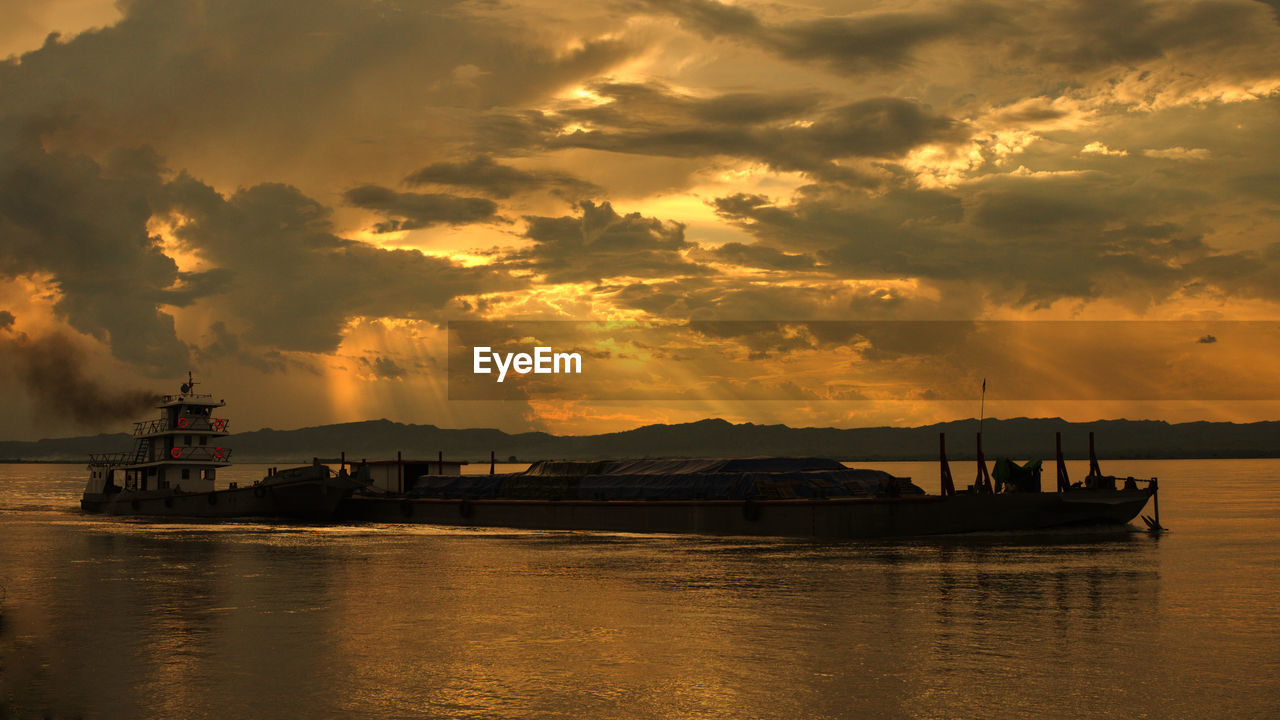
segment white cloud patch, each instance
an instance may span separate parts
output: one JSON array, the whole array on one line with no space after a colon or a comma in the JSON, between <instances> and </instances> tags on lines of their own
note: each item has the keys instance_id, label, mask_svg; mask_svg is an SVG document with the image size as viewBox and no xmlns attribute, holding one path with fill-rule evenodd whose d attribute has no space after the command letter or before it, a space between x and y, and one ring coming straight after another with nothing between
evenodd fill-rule
<instances>
[{"instance_id":1,"label":"white cloud patch","mask_svg":"<svg viewBox=\"0 0 1280 720\"><path fill-rule=\"evenodd\" d=\"M1174 160L1206 160L1211 157L1211 153L1208 149L1202 148L1187 148L1180 146L1161 149L1148 149L1143 151L1143 155L1147 157Z\"/></svg>"},{"instance_id":2,"label":"white cloud patch","mask_svg":"<svg viewBox=\"0 0 1280 720\"><path fill-rule=\"evenodd\" d=\"M1081 150L1082 153L1116 157L1123 157L1129 155L1128 151L1121 149L1114 149L1099 141L1094 141L1084 146Z\"/></svg>"}]
</instances>

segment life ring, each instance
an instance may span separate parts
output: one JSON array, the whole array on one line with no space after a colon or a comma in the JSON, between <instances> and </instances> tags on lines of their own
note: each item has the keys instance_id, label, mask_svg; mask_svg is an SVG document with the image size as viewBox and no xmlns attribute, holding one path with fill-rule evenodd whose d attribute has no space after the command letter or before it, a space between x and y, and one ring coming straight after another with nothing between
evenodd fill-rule
<instances>
[{"instance_id":1,"label":"life ring","mask_svg":"<svg viewBox=\"0 0 1280 720\"><path fill-rule=\"evenodd\" d=\"M744 501L742 508L742 514L744 519L750 522L758 521L760 516L760 507L758 502L754 498L749 498Z\"/></svg>"},{"instance_id":2,"label":"life ring","mask_svg":"<svg viewBox=\"0 0 1280 720\"><path fill-rule=\"evenodd\" d=\"M400 512L405 517L412 517L414 510L412 503L408 500L403 500L400 504Z\"/></svg>"},{"instance_id":3,"label":"life ring","mask_svg":"<svg viewBox=\"0 0 1280 720\"><path fill-rule=\"evenodd\" d=\"M185 417L180 417L177 422L179 428L184 429L188 427L188 419Z\"/></svg>"},{"instance_id":4,"label":"life ring","mask_svg":"<svg viewBox=\"0 0 1280 720\"><path fill-rule=\"evenodd\" d=\"M214 420L214 428L219 431L225 430L227 424L227 420L223 418L219 418Z\"/></svg>"},{"instance_id":5,"label":"life ring","mask_svg":"<svg viewBox=\"0 0 1280 720\"><path fill-rule=\"evenodd\" d=\"M254 496L258 498L262 498L266 496L267 492L267 488L261 485L255 485L253 488L253 492Z\"/></svg>"},{"instance_id":6,"label":"life ring","mask_svg":"<svg viewBox=\"0 0 1280 720\"><path fill-rule=\"evenodd\" d=\"M182 454L182 449L178 447L173 447L170 451L171 457L176 458L180 458Z\"/></svg>"},{"instance_id":7,"label":"life ring","mask_svg":"<svg viewBox=\"0 0 1280 720\"><path fill-rule=\"evenodd\" d=\"M213 460L217 461L222 459L224 454L224 448L216 447L213 451L212 456Z\"/></svg>"},{"instance_id":8,"label":"life ring","mask_svg":"<svg viewBox=\"0 0 1280 720\"><path fill-rule=\"evenodd\" d=\"M471 518L474 514L474 505L470 500L464 499L459 502L458 509L459 515L464 518Z\"/></svg>"}]
</instances>

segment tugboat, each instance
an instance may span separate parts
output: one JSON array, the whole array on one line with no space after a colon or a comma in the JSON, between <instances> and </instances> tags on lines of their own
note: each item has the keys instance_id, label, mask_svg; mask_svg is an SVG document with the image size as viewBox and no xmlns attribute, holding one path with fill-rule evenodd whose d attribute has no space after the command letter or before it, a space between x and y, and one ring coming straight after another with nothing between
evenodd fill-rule
<instances>
[{"instance_id":1,"label":"tugboat","mask_svg":"<svg viewBox=\"0 0 1280 720\"><path fill-rule=\"evenodd\" d=\"M367 481L367 470L361 468L353 475L335 473L315 460L312 465L271 472L263 479L243 488L231 482L227 489L215 490L216 469L230 465L231 450L222 444L229 432L229 420L213 415L225 402L194 391L196 383L188 373L188 381L180 386L180 394L163 396L158 406L160 417L135 423L133 434L136 443L132 452L90 455L88 482L80 504L83 511L100 514L203 518L282 517L310 520L327 520L333 516L340 502Z\"/></svg>"}]
</instances>

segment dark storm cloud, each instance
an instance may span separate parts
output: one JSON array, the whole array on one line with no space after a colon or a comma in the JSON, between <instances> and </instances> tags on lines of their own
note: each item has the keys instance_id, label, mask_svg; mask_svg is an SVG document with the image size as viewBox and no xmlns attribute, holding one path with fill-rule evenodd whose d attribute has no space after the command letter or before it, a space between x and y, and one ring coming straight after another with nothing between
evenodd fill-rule
<instances>
[{"instance_id":1,"label":"dark storm cloud","mask_svg":"<svg viewBox=\"0 0 1280 720\"><path fill-rule=\"evenodd\" d=\"M1160 4L1142 0L1083 0L1045 9L1021 20L1024 27L1035 21L1042 27L1062 28L1062 32L1029 33L1015 36L1010 43L1015 55L1028 55L1041 62L1058 64L1075 71L1136 64L1165 57L1171 50L1191 48L1224 50L1259 36L1256 25L1268 15L1262 7L1249 3L1206 0Z\"/></svg>"},{"instance_id":2,"label":"dark storm cloud","mask_svg":"<svg viewBox=\"0 0 1280 720\"><path fill-rule=\"evenodd\" d=\"M1214 289L1224 296L1237 295L1247 297L1256 297L1273 300L1280 299L1280 242L1271 242L1254 252L1242 252L1227 256L1219 256L1202 260L1201 265L1205 267L1207 273L1211 272L1218 276L1227 276L1231 278L1231 283L1219 283Z\"/></svg>"},{"instance_id":3,"label":"dark storm cloud","mask_svg":"<svg viewBox=\"0 0 1280 720\"><path fill-rule=\"evenodd\" d=\"M534 153L546 149L548 139L555 136L562 127L562 122L554 115L537 110L494 109L477 115L474 127L475 137L470 146L471 151L479 153L498 153L511 156Z\"/></svg>"},{"instance_id":4,"label":"dark storm cloud","mask_svg":"<svg viewBox=\"0 0 1280 720\"><path fill-rule=\"evenodd\" d=\"M500 198L507 198L513 195L547 188L554 193L565 197L578 198L603 194L603 189L565 173L553 171L527 171L497 162L489 155L478 155L464 162L439 162L424 167L409 175L404 181L411 186L432 185L458 186Z\"/></svg>"},{"instance_id":5,"label":"dark storm cloud","mask_svg":"<svg viewBox=\"0 0 1280 720\"><path fill-rule=\"evenodd\" d=\"M774 24L766 23L750 10L710 0L649 0L649 6L674 16L690 29L710 38L721 36L745 40L792 60L822 62L838 72L854 73L898 67L910 62L913 51L931 42L950 37L972 34L985 28L995 29L1003 25L1004 13L994 5L976 2L957 3L938 11L888 12L845 17L830 17Z\"/></svg>"},{"instance_id":6,"label":"dark storm cloud","mask_svg":"<svg viewBox=\"0 0 1280 720\"><path fill-rule=\"evenodd\" d=\"M700 98L677 94L660 85L601 82L590 86L593 91L611 102L589 107L571 107L546 115L510 115L500 119L504 126L518 126L521 138L541 135L541 146L550 149L581 148L633 154L681 158L727 156L764 162L779 170L808 172L814 176L859 184L857 173L832 161L837 159L897 157L925 143L962 141L968 135L964 125L913 100L889 97L870 98L836 106L824 104L821 97L810 93L739 93Z\"/></svg>"},{"instance_id":7,"label":"dark storm cloud","mask_svg":"<svg viewBox=\"0 0 1280 720\"><path fill-rule=\"evenodd\" d=\"M1273 14L1273 18L1278 22L1280 22L1280 0L1257 0L1262 4L1268 7Z\"/></svg>"},{"instance_id":8,"label":"dark storm cloud","mask_svg":"<svg viewBox=\"0 0 1280 720\"><path fill-rule=\"evenodd\" d=\"M722 320L731 321L746 318L773 320L874 318L892 318L908 311L937 312L938 308L925 301L914 300L909 303L891 288L874 284L853 287L829 278L815 278L804 284L775 285L758 283L748 276L718 275L705 277L689 277L672 280L652 280L635 282L624 286L600 288L599 292L609 294L615 303L622 307L642 310L654 316L672 319Z\"/></svg>"},{"instance_id":9,"label":"dark storm cloud","mask_svg":"<svg viewBox=\"0 0 1280 720\"><path fill-rule=\"evenodd\" d=\"M386 379L401 379L407 376L407 371L393 360L384 356L377 356L372 359L365 357L358 358L360 365L368 372L379 378Z\"/></svg>"},{"instance_id":10,"label":"dark storm cloud","mask_svg":"<svg viewBox=\"0 0 1280 720\"><path fill-rule=\"evenodd\" d=\"M233 357L264 370L287 364L275 349L327 352L336 347L348 319L360 315L434 317L457 296L524 285L488 268L469 269L410 250L389 251L340 238L328 220L328 210L292 187L255 182L315 162L365 161L378 167L381 150L445 134L466 138L470 124L457 119L494 104L515 106L607 67L635 50L622 41L580 38L572 49L532 41L521 24L473 15L458 5L417 6L359 0L200 3L141 0L124 4L120 22L67 39L53 37L40 48L0 65L0 278L47 278L56 292L55 314L72 328L103 340L116 356L158 374L188 367L190 349L175 333L174 317L163 308L203 303L219 329L197 347L200 358ZM368 185L352 189L347 198L389 217L382 230L494 219L497 207L491 199L399 192ZM241 191L226 197L186 174L172 181L155 150L116 150L146 143L191 162L254 178ZM184 273L147 224L158 218L181 224L180 239L209 269ZM336 182L313 172L300 173L322 185Z\"/></svg>"},{"instance_id":11,"label":"dark storm cloud","mask_svg":"<svg viewBox=\"0 0 1280 720\"><path fill-rule=\"evenodd\" d=\"M1270 171L1235 178L1230 181L1231 188L1238 193L1243 193L1263 199L1276 205L1280 196L1280 172Z\"/></svg>"},{"instance_id":12,"label":"dark storm cloud","mask_svg":"<svg viewBox=\"0 0 1280 720\"><path fill-rule=\"evenodd\" d=\"M439 319L444 308L457 296L514 289L526 285L491 267L465 268L447 259L425 255L418 250L388 250L335 235L329 209L292 187L278 184L265 184L243 189L226 197L184 174L164 188L170 210L186 218L174 234L196 254L228 272L230 279L217 300L218 307L232 311L247 340L287 351L330 352L338 347L347 322L356 317L389 317Z\"/></svg>"},{"instance_id":13,"label":"dark storm cloud","mask_svg":"<svg viewBox=\"0 0 1280 720\"><path fill-rule=\"evenodd\" d=\"M348 319L356 316L435 317L455 296L523 286L495 270L467 268L411 250L387 250L338 237L331 226L328 209L291 187L277 184L256 185L227 198L185 174L167 182L153 152L115 153L106 166L82 156L44 151L34 133L10 133L0 155L0 275L48 277L57 292L53 310L73 328L108 343L114 355L160 374L188 367L189 347L176 336L173 316L160 308L208 300L216 314L234 320L239 334L220 324L212 341L200 349L200 357L233 357L264 370L283 367L282 359L240 345L240 334L256 346L326 353L336 348ZM212 267L202 273L180 272L159 238L146 231L149 220L177 212L181 225L174 235ZM432 220L462 222L493 216L493 201L465 197L455 204L442 203ZM403 203L382 208L424 223L428 204L403 201L427 196L389 193Z\"/></svg>"},{"instance_id":14,"label":"dark storm cloud","mask_svg":"<svg viewBox=\"0 0 1280 720\"><path fill-rule=\"evenodd\" d=\"M362 185L346 191L343 197L348 204L378 212L389 218L386 222L375 224L375 231L381 233L424 228L442 224L456 225L473 223L497 219L497 205L491 199L464 197L447 194L398 192L378 185Z\"/></svg>"},{"instance_id":15,"label":"dark storm cloud","mask_svg":"<svg viewBox=\"0 0 1280 720\"><path fill-rule=\"evenodd\" d=\"M739 92L700 97L679 94L659 83L627 83L602 80L588 84L587 89L596 95L612 101L592 106L568 108L562 112L567 118L610 126L653 126L709 123L715 125L750 125L786 121L807 116L823 109L825 96L811 91Z\"/></svg>"},{"instance_id":16,"label":"dark storm cloud","mask_svg":"<svg viewBox=\"0 0 1280 720\"><path fill-rule=\"evenodd\" d=\"M253 347L248 347L242 342L237 334L229 330L223 321L214 321L202 340L203 344L196 346L195 355L202 362L215 362L230 359L265 373L282 372L291 367L315 371L311 367L301 363L292 362L282 353L274 349Z\"/></svg>"},{"instance_id":17,"label":"dark storm cloud","mask_svg":"<svg viewBox=\"0 0 1280 720\"><path fill-rule=\"evenodd\" d=\"M107 342L119 357L156 369L184 365L187 351L164 307L195 304L212 325L195 347L199 358L229 358L270 371L297 361L291 351L332 352L356 317L440 318L493 311L481 293L528 290L510 271L553 282L646 281L597 291L621 306L680 317L839 317L843 312L888 315L922 307L887 281L916 277L948 299L933 311L974 310L969 293L1025 307L1065 298L1144 297L1151 303L1185 289L1276 297L1277 249L1221 253L1205 245L1222 213L1194 222L1177 211L1210 204L1197 190L1217 165L1030 177L978 177L992 165L965 170L952 190L921 190L902 157L927 144L963 157L973 133L1062 122L1020 156L1036 169L1063 170L1080 147L1096 139L1130 149L1136 163L1144 145L1076 135L1070 118L1088 115L1101 132L1123 123L1148 129L1181 123L1116 117L1082 71L1112 65L1135 74L1179 47L1252 53L1227 47L1269 14L1265 7L1229 2L1033 4L960 3L895 12L795 19L763 5L752 10L711 1L652 3L699 34L742 42L809 67L783 67L758 53L734 53L750 63L726 69L705 46L690 49L707 64L691 71L653 61L640 84L601 79L642 48L612 11L578 26L573 7L548 26L525 25L536 14L498 4L418 4L348 0L201 3L141 0L123 5L120 24L46 46L0 66L0 121L16 127L44 122L44 144L16 134L0 150L0 277L48 277L56 286L59 318ZM559 152L554 163L605 179L621 165L686 165L701 174L727 158L805 174L822 184L777 202L760 194L791 183L753 175L744 193L715 200L717 213L757 239L701 249L682 225L587 202L565 217L528 217L527 248L494 251L495 266L466 268L437 256L343 239L318 198L342 188L344 201L384 216L376 231L489 222L533 191L581 201L606 191L562 171L538 170L541 152ZM146 226L154 215L178 225L177 237L208 271L185 273ZM795 88L797 73L818 67L877 76L873 85L843 82L824 93ZM1277 175L1263 164L1239 168L1240 195L1270 199ZM146 141L193 171L172 181L155 152L109 152ZM260 183L310 163L328 163L326 172L297 171L321 187ZM1223 78L1208 61L1186 83L1192 95ZM933 48L955 60L955 68L916 65ZM1018 102L992 100L990 86L1007 82ZM563 100L581 83L604 102ZM702 161L618 159L607 152ZM1215 137L1237 123L1204 123ZM386 186L403 177L416 193ZM651 22L652 41L671 26ZM1025 101L1030 85L1045 101ZM352 176L380 182L353 187ZM1220 147L1179 140L1187 148Z\"/></svg>"},{"instance_id":18,"label":"dark storm cloud","mask_svg":"<svg viewBox=\"0 0 1280 720\"><path fill-rule=\"evenodd\" d=\"M220 153L246 159L252 167L280 172L319 165L334 172L353 161L399 159L405 144L432 138L466 139L470 113L492 107L517 107L539 100L567 83L594 76L637 51L623 40L576 37L573 49L560 46L566 39L536 37L516 16L487 12L458 3L423 3L374 0L284 0L266 3L244 0L207 3L196 0L137 0L120 5L124 15L117 24L87 32L67 40L55 39L39 49L0 64L0 115L70 117L68 133L128 145L149 143L169 157Z\"/></svg>"},{"instance_id":19,"label":"dark storm cloud","mask_svg":"<svg viewBox=\"0 0 1280 720\"><path fill-rule=\"evenodd\" d=\"M16 320L15 316L10 312L6 310L0 310L0 331L7 331L12 327Z\"/></svg>"},{"instance_id":20,"label":"dark storm cloud","mask_svg":"<svg viewBox=\"0 0 1280 720\"><path fill-rule=\"evenodd\" d=\"M937 283L976 282L991 301L1022 306L1043 306L1062 298L1130 297L1142 303L1158 302L1179 291L1205 285L1227 290L1248 282L1262 288L1269 264L1256 262L1253 253L1220 253L1207 246L1197 233L1161 218L1181 197L1160 197L1159 189L1133 189L1120 184L1073 176L1041 178L995 178L949 192L899 189L871 201L861 194L810 189L789 206L774 205L761 196L734 195L716 200L717 212L755 235L762 246L817 256L828 272L859 277L920 277Z\"/></svg>"},{"instance_id":21,"label":"dark storm cloud","mask_svg":"<svg viewBox=\"0 0 1280 720\"><path fill-rule=\"evenodd\" d=\"M766 269L791 271L812 269L817 265L816 260L810 255L783 252L774 248L762 245L731 242L700 254L718 261L740 266Z\"/></svg>"},{"instance_id":22,"label":"dark storm cloud","mask_svg":"<svg viewBox=\"0 0 1280 720\"><path fill-rule=\"evenodd\" d=\"M217 276L179 273L175 262L164 253L159 239L148 232L147 225L153 209L149 194L161 181L149 153L117 153L106 167L84 156L44 151L36 131L10 125L0 128L0 252L0 275L11 278L18 276L47 276L58 293L54 309L72 328L110 342L114 355L157 372L176 370L186 366L188 349L175 335L173 317L158 308L162 305L184 305L218 287Z\"/></svg>"},{"instance_id":23,"label":"dark storm cloud","mask_svg":"<svg viewBox=\"0 0 1280 720\"><path fill-rule=\"evenodd\" d=\"M831 350L843 348L845 359L859 363L875 363L894 362L909 358L941 355L963 346L983 327L980 323L963 321L921 321L842 319L838 320L752 320L748 321L696 320L688 324L689 330L707 337L734 340L750 351L754 357L759 358L801 350ZM1012 323L995 323L999 326L1012 326Z\"/></svg>"},{"instance_id":24,"label":"dark storm cloud","mask_svg":"<svg viewBox=\"0 0 1280 720\"><path fill-rule=\"evenodd\" d=\"M648 0L647 6L677 18L684 26L708 38L722 37L744 41L790 60L820 63L839 73L854 74L909 66L921 48L941 40L968 43L975 49L1007 51L1015 58L1028 58L1076 71L1135 64L1164 57L1171 50L1186 48L1226 48L1256 34L1256 26L1271 19L1269 10L1249 3L1206 0L1191 2L1155 3L1144 0L1090 0L1058 4L969 2L946 3L936 10L866 13L770 24L749 9L709 0Z\"/></svg>"},{"instance_id":25,"label":"dark storm cloud","mask_svg":"<svg viewBox=\"0 0 1280 720\"><path fill-rule=\"evenodd\" d=\"M855 243L862 277L903 277L905 268L916 262L942 261L940 257L916 257L931 250L945 250L944 238L951 228L964 221L964 208L961 198L942 191L898 188L873 198L859 192L843 192L810 186L801 190L794 205L778 205L762 195L739 194L715 199L713 205L719 216L740 224L768 246L785 251L832 256L832 249ZM826 259L840 262L843 270L848 271L848 257L834 256Z\"/></svg>"},{"instance_id":26,"label":"dark storm cloud","mask_svg":"<svg viewBox=\"0 0 1280 720\"><path fill-rule=\"evenodd\" d=\"M510 252L502 263L510 268L533 271L550 283L599 281L612 277L668 277L709 274L711 270L684 257L681 252L694 246L684 238L684 225L645 217L636 212L620 216L607 201L597 206L588 200L579 204L581 216L529 217L525 236L534 242L532 246Z\"/></svg>"}]
</instances>

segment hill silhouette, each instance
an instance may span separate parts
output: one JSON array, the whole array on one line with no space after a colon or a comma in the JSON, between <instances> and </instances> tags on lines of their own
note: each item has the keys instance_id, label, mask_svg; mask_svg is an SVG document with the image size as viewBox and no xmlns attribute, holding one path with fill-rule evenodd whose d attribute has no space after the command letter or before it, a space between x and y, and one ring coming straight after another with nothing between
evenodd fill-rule
<instances>
[{"instance_id":1,"label":"hill silhouette","mask_svg":"<svg viewBox=\"0 0 1280 720\"><path fill-rule=\"evenodd\" d=\"M405 424L383 419L286 430L265 429L231 435L225 442L237 462L302 462L314 456L335 457L343 450L351 459L396 457L434 458L443 450L447 459L487 460L492 449L502 461L513 455L517 460L776 455L820 456L859 461L936 459L939 432L945 432L951 459L974 458L977 420L963 420L910 428L794 428L784 425L733 424L719 418L674 425L651 425L619 432L578 436L559 436L541 432L509 433L494 429L450 429L427 425ZM1110 459L1280 457L1280 421L1241 424L1220 422L1171 423L1146 420L1104 420L1076 424L1057 418L985 419L984 447L987 457L1053 458L1055 432L1062 432L1065 455L1077 459L1087 457L1087 434L1095 431L1099 456ZM24 442L0 442L0 457L7 460L79 462L92 452L124 452L133 446L128 434L120 433Z\"/></svg>"}]
</instances>

